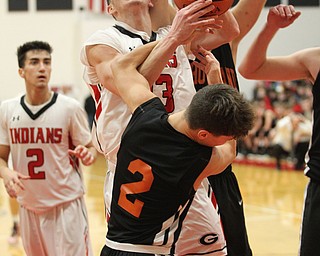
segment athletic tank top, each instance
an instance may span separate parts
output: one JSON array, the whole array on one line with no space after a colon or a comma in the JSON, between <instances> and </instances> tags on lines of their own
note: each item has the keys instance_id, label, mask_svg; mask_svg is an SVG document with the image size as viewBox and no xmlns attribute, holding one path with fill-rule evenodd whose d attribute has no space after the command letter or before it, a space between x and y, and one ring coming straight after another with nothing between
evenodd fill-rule
<instances>
[{"instance_id":1,"label":"athletic tank top","mask_svg":"<svg viewBox=\"0 0 320 256\"><path fill-rule=\"evenodd\" d=\"M30 179L24 181L25 189L19 192L17 198L19 203L28 209L38 213L46 211L55 206L78 198L84 194L84 188L82 180L82 173L77 158L69 156L68 149L72 149L78 145L86 145L91 142L86 113L78 101L69 97L59 94L54 94L51 100L40 106L31 106L26 103L23 96L2 102L0 109L0 144L9 145L11 150L13 169L24 175L29 175Z\"/></svg>"}]
</instances>

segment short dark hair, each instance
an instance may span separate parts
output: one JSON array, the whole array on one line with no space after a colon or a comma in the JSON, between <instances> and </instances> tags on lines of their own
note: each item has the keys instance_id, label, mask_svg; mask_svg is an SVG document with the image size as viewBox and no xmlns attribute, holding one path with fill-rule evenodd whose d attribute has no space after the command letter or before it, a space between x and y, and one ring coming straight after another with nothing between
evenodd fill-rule
<instances>
[{"instance_id":1,"label":"short dark hair","mask_svg":"<svg viewBox=\"0 0 320 256\"><path fill-rule=\"evenodd\" d=\"M25 67L24 66L26 58L26 54L28 51L37 50L42 50L46 51L50 54L51 54L53 50L51 46L46 42L40 41L29 41L31 42L27 42L22 45L18 47L17 52L18 62L19 68Z\"/></svg>"},{"instance_id":2,"label":"short dark hair","mask_svg":"<svg viewBox=\"0 0 320 256\"><path fill-rule=\"evenodd\" d=\"M111 0L106 0L108 6L110 4Z\"/></svg>"},{"instance_id":3,"label":"short dark hair","mask_svg":"<svg viewBox=\"0 0 320 256\"><path fill-rule=\"evenodd\" d=\"M246 100L243 95L238 92L237 90L226 84L219 84L215 85L209 85L199 90L193 98L186 112L186 118L190 128L194 130L199 129L204 129L216 136L233 136L235 139L240 138L248 134L248 131L252 129L254 122L255 116L253 108L249 101Z\"/></svg>"}]
</instances>

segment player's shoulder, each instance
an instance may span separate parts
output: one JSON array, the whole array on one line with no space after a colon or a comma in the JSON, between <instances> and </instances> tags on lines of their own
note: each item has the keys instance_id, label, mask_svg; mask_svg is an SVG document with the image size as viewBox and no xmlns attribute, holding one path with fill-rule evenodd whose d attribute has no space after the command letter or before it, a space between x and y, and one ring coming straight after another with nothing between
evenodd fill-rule
<instances>
[{"instance_id":1,"label":"player's shoulder","mask_svg":"<svg viewBox=\"0 0 320 256\"><path fill-rule=\"evenodd\" d=\"M20 104L20 102L22 95L20 96L15 96L17 97L7 99L0 102L0 106L3 108L6 107L15 106Z\"/></svg>"},{"instance_id":2,"label":"player's shoulder","mask_svg":"<svg viewBox=\"0 0 320 256\"><path fill-rule=\"evenodd\" d=\"M114 26L110 26L110 27L103 29L98 30L93 33L86 41L85 43L86 45L95 44L104 44L107 38L108 39L113 39L117 38L121 36L121 34Z\"/></svg>"},{"instance_id":3,"label":"player's shoulder","mask_svg":"<svg viewBox=\"0 0 320 256\"><path fill-rule=\"evenodd\" d=\"M72 109L81 107L81 105L79 101L69 96L67 96L63 94L57 93L57 103L62 106L64 106L65 109Z\"/></svg>"}]
</instances>

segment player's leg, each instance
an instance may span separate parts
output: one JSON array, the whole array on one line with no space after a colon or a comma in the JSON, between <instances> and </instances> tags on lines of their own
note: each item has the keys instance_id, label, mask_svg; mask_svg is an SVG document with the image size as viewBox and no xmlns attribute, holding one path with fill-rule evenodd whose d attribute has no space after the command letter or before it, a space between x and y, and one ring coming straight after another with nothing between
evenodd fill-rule
<instances>
[{"instance_id":1,"label":"player's leg","mask_svg":"<svg viewBox=\"0 0 320 256\"><path fill-rule=\"evenodd\" d=\"M44 256L48 255L45 248L43 246L41 233L40 228L40 221L38 215L28 210L21 206L19 211L20 215L19 214L20 220L20 228L21 238L26 255L31 255Z\"/></svg>"},{"instance_id":2,"label":"player's leg","mask_svg":"<svg viewBox=\"0 0 320 256\"><path fill-rule=\"evenodd\" d=\"M319 213L320 215L320 183L312 180L311 179L306 188L305 200L304 204L302 225L301 226L300 251L300 256L320 255L320 245L318 237L320 228Z\"/></svg>"},{"instance_id":3,"label":"player's leg","mask_svg":"<svg viewBox=\"0 0 320 256\"><path fill-rule=\"evenodd\" d=\"M9 197L9 201L10 211L13 223L11 234L9 238L8 239L9 244L15 244L17 243L20 236L20 232L19 215L19 205L16 199L14 198Z\"/></svg>"},{"instance_id":4,"label":"player's leg","mask_svg":"<svg viewBox=\"0 0 320 256\"><path fill-rule=\"evenodd\" d=\"M25 250L27 255L48 256L54 256L58 255L63 256L77 255L82 256L89 255L89 256L93 255L89 236L87 214L83 198L78 199L56 207L46 212L40 214L36 214L21 207L20 212L21 232L21 236Z\"/></svg>"},{"instance_id":5,"label":"player's leg","mask_svg":"<svg viewBox=\"0 0 320 256\"><path fill-rule=\"evenodd\" d=\"M224 232L227 243L228 256L251 256L252 252L249 243L246 229L242 198L237 180L232 170L232 166L229 166L225 171L218 175L211 176L208 178L212 187L215 196L218 204Z\"/></svg>"},{"instance_id":6,"label":"player's leg","mask_svg":"<svg viewBox=\"0 0 320 256\"><path fill-rule=\"evenodd\" d=\"M56 238L56 242L55 246L60 245L60 250L55 253L50 255L58 255L65 256L74 255L85 256L89 256L93 255L93 253L91 245L91 241L89 233L89 227L87 211L83 196L69 203L64 204L61 206L57 207L56 218L56 223L50 227L55 230ZM45 232L45 229L42 230Z\"/></svg>"}]
</instances>

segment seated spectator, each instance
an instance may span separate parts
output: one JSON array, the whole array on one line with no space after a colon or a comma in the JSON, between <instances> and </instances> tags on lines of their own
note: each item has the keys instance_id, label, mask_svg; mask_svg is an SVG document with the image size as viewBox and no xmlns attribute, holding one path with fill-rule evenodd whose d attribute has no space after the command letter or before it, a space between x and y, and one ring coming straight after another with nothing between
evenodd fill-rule
<instances>
[{"instance_id":1,"label":"seated spectator","mask_svg":"<svg viewBox=\"0 0 320 256\"><path fill-rule=\"evenodd\" d=\"M272 157L276 158L276 166L278 170L281 170L281 159L291 156L294 160L295 164L295 169L299 170L304 168L304 158L307 151L312 129L312 125L310 121L302 115L298 113L292 111L290 114L285 116L279 120L274 128L270 132L271 145L269 153Z\"/></svg>"}]
</instances>

